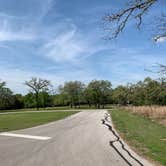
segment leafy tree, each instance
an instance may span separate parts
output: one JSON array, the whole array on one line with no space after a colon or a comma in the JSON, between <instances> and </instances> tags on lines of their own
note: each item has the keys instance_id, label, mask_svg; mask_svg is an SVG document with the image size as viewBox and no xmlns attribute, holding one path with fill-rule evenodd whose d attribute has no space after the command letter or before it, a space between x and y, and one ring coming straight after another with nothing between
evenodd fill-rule
<instances>
[{"instance_id":1,"label":"leafy tree","mask_svg":"<svg viewBox=\"0 0 166 166\"><path fill-rule=\"evenodd\" d=\"M84 96L85 102L89 105L89 109L93 103L92 97L93 99L93 95L92 92L93 94L93 89L92 88L88 86L88 87L85 88L84 92Z\"/></svg>"},{"instance_id":2,"label":"leafy tree","mask_svg":"<svg viewBox=\"0 0 166 166\"><path fill-rule=\"evenodd\" d=\"M42 108L49 107L53 106L53 97L47 92L39 92L38 97L38 107ZM24 104L26 108L32 108L36 107L35 93L30 92L29 94L28 92L28 94L24 96Z\"/></svg>"},{"instance_id":3,"label":"leafy tree","mask_svg":"<svg viewBox=\"0 0 166 166\"><path fill-rule=\"evenodd\" d=\"M0 109L11 109L13 105L13 93L10 89L6 87L6 83L4 82L0 82Z\"/></svg>"},{"instance_id":4,"label":"leafy tree","mask_svg":"<svg viewBox=\"0 0 166 166\"><path fill-rule=\"evenodd\" d=\"M69 81L71 82L66 82L63 87L62 85L59 89L63 95L66 95L69 101L71 108L74 106L76 107L76 105L79 105L80 108L80 105L82 97L84 86L84 84L79 81Z\"/></svg>"},{"instance_id":5,"label":"leafy tree","mask_svg":"<svg viewBox=\"0 0 166 166\"><path fill-rule=\"evenodd\" d=\"M40 104L39 98L39 94L40 92L44 92L48 91L50 85L50 81L39 78L34 78L36 77L32 78L30 81L26 81L25 84L30 88L33 93L35 93L35 98L37 111L39 108L39 102Z\"/></svg>"},{"instance_id":6,"label":"leafy tree","mask_svg":"<svg viewBox=\"0 0 166 166\"><path fill-rule=\"evenodd\" d=\"M24 96L24 107L27 108L35 108L36 106L36 102L34 93L31 92L27 94Z\"/></svg>"},{"instance_id":7,"label":"leafy tree","mask_svg":"<svg viewBox=\"0 0 166 166\"><path fill-rule=\"evenodd\" d=\"M134 85L133 100L132 104L135 105L145 105L146 94L145 87L144 83L141 81L140 81Z\"/></svg>"},{"instance_id":8,"label":"leafy tree","mask_svg":"<svg viewBox=\"0 0 166 166\"><path fill-rule=\"evenodd\" d=\"M123 86L119 86L113 90L113 95L112 96L114 103L121 105L127 105L128 104L128 100L127 95L128 95L128 91L127 87Z\"/></svg>"},{"instance_id":9,"label":"leafy tree","mask_svg":"<svg viewBox=\"0 0 166 166\"><path fill-rule=\"evenodd\" d=\"M53 96L53 105L56 106L66 106L70 104L69 99L68 101L68 96L66 94L62 93L58 94L57 94Z\"/></svg>"},{"instance_id":10,"label":"leafy tree","mask_svg":"<svg viewBox=\"0 0 166 166\"><path fill-rule=\"evenodd\" d=\"M112 86L110 82L109 81L101 80L97 81L99 80L94 80L90 82L86 90L88 93L87 97L88 97L89 100L90 98L90 103L92 103L97 107L95 108L100 108L102 106L103 109L106 103L107 105L109 97L111 93L111 86Z\"/></svg>"},{"instance_id":11,"label":"leafy tree","mask_svg":"<svg viewBox=\"0 0 166 166\"><path fill-rule=\"evenodd\" d=\"M42 91L44 92L40 92L39 95L39 106L43 108L50 107L53 105L53 96L48 93L49 92Z\"/></svg>"},{"instance_id":12,"label":"leafy tree","mask_svg":"<svg viewBox=\"0 0 166 166\"><path fill-rule=\"evenodd\" d=\"M13 105L14 110L15 109L19 109L24 108L24 99L22 95L20 94L17 94L13 95L13 101L14 99L13 103L14 101Z\"/></svg>"}]
</instances>

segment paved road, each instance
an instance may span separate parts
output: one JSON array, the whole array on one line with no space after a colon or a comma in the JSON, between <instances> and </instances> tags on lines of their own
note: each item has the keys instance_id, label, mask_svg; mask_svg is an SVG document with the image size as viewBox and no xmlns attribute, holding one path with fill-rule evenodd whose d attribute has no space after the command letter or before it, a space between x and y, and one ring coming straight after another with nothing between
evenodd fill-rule
<instances>
[{"instance_id":1,"label":"paved road","mask_svg":"<svg viewBox=\"0 0 166 166\"><path fill-rule=\"evenodd\" d=\"M40 140L34 139L5 136L0 135L0 165L3 166L129 166L127 165L139 166L142 164L146 166L151 166L148 162L138 156L134 153L125 145L129 150L131 152L132 156L131 156L123 149L121 145L116 139L115 133L109 130L109 125L112 125L108 117L107 119L105 115L106 111L85 111L73 115L63 120L32 128L13 132L11 133L37 136L52 137L48 140ZM112 144L111 146L110 142L115 140ZM102 124L102 119L105 119ZM139 160L140 164L135 159ZM134 160L133 155L135 158Z\"/></svg>"}]
</instances>

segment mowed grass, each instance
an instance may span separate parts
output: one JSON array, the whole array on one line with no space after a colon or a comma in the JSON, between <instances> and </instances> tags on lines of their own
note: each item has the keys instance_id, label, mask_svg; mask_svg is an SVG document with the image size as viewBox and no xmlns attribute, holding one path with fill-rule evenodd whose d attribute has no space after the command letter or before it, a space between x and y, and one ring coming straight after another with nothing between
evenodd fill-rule
<instances>
[{"instance_id":1,"label":"mowed grass","mask_svg":"<svg viewBox=\"0 0 166 166\"><path fill-rule=\"evenodd\" d=\"M3 132L8 131L21 129L28 128L43 124L54 121L62 119L75 113L78 113L75 111L64 111L60 112L61 111L57 112L41 112L23 113L19 113L5 114L1 114L0 117L0 132Z\"/></svg>"},{"instance_id":2,"label":"mowed grass","mask_svg":"<svg viewBox=\"0 0 166 166\"><path fill-rule=\"evenodd\" d=\"M70 111L74 110L87 109L87 110L92 109L96 109L96 107L94 106L90 107L87 105L81 105L79 109L79 107L75 108L76 107L71 108L70 106L57 106L53 107L39 108L40 111L47 111L45 110L53 111L68 110L72 110ZM22 112L26 111L24 112L29 111L36 111L36 108L26 108L22 109L15 109L11 110L13 109L9 110L0 110L0 113L15 112ZM109 104L105 106L105 109L111 109L116 107L112 105L111 104L110 106Z\"/></svg>"},{"instance_id":3,"label":"mowed grass","mask_svg":"<svg viewBox=\"0 0 166 166\"><path fill-rule=\"evenodd\" d=\"M159 161L158 162L163 165L166 165L166 127L163 126L151 120L140 115L137 115L133 113L123 110L115 109L117 110L110 111L112 116L112 119L116 129L118 130L120 134L135 150L141 154L150 158L155 161Z\"/></svg>"}]
</instances>

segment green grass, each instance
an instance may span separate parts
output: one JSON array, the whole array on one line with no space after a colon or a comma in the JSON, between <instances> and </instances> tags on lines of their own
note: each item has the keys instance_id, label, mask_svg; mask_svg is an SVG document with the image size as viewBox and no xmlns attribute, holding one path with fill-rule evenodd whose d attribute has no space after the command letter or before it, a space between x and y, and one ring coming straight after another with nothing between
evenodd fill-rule
<instances>
[{"instance_id":1,"label":"green grass","mask_svg":"<svg viewBox=\"0 0 166 166\"><path fill-rule=\"evenodd\" d=\"M13 112L22 112L26 111L24 112L29 111L37 111L36 108L25 108L21 109L16 109L4 110L0 110L0 113ZM53 107L39 108L39 111L52 110L56 110L54 111L59 110L69 110L70 108L66 106L58 107L60 106L56 107Z\"/></svg>"},{"instance_id":2,"label":"green grass","mask_svg":"<svg viewBox=\"0 0 166 166\"><path fill-rule=\"evenodd\" d=\"M93 106L90 108L89 107L88 105L81 105L81 106L79 109L78 107L76 108L72 107L74 108L70 108L70 106L61 106L51 107L41 108L39 109L40 111L51 110L49 111L53 110L51 111L64 110L72 110L87 109L97 109ZM26 108L22 109L15 109L11 110L13 109L9 110L0 110L0 113L13 112L22 112L26 111L24 112L29 111L36 111L36 108ZM106 105L105 109L111 109L115 107L112 105L108 105L110 104Z\"/></svg>"},{"instance_id":3,"label":"green grass","mask_svg":"<svg viewBox=\"0 0 166 166\"><path fill-rule=\"evenodd\" d=\"M21 129L32 127L43 124L54 121L65 118L66 117L75 113L78 113L75 111L66 111L60 112L60 111L58 112L41 112L25 113L19 113L5 114L1 114L0 117L0 132L2 132Z\"/></svg>"},{"instance_id":4,"label":"green grass","mask_svg":"<svg viewBox=\"0 0 166 166\"><path fill-rule=\"evenodd\" d=\"M112 116L113 124L114 122L115 127L123 138L132 146L139 152L143 155L148 157L158 162L163 165L166 165L166 140L163 139L166 139L166 127L162 126L155 122L142 116L134 114L133 113L122 110L116 109L117 110L110 111Z\"/></svg>"}]
</instances>

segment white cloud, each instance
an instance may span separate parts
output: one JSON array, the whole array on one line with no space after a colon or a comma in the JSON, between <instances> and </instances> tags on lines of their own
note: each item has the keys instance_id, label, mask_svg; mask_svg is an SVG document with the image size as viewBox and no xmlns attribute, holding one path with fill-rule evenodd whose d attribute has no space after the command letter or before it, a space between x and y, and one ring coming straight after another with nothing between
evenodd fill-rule
<instances>
[{"instance_id":1,"label":"white cloud","mask_svg":"<svg viewBox=\"0 0 166 166\"><path fill-rule=\"evenodd\" d=\"M83 53L86 52L86 47L83 42L79 39L77 39L76 34L76 28L73 28L73 29L66 32L56 37L56 39L51 40L46 43L43 47L41 51L42 51L44 55L58 62L71 61L73 61Z\"/></svg>"},{"instance_id":2,"label":"white cloud","mask_svg":"<svg viewBox=\"0 0 166 166\"><path fill-rule=\"evenodd\" d=\"M54 5L53 0L46 0L44 4L42 0L40 0L34 4L38 3L37 10L33 11L30 10L30 14L32 13L32 15L27 15L24 16L24 13L16 16L15 15L11 15L7 13L0 12L0 42L9 41L23 41L34 40L39 37L42 33L40 35L36 33L40 28L38 27L43 18L44 18L52 7ZM32 3L33 5L33 0Z\"/></svg>"},{"instance_id":3,"label":"white cloud","mask_svg":"<svg viewBox=\"0 0 166 166\"><path fill-rule=\"evenodd\" d=\"M31 32L29 28L22 25L17 24L19 25L16 26L14 22L13 21L13 20L8 19L8 17L4 16L6 17L3 17L0 21L0 42L9 41L19 41L32 40L36 38L35 34Z\"/></svg>"},{"instance_id":4,"label":"white cloud","mask_svg":"<svg viewBox=\"0 0 166 166\"><path fill-rule=\"evenodd\" d=\"M158 43L163 42L165 42L166 40L166 36L162 36L164 37L157 37L153 39Z\"/></svg>"},{"instance_id":5,"label":"white cloud","mask_svg":"<svg viewBox=\"0 0 166 166\"><path fill-rule=\"evenodd\" d=\"M59 63L64 63L69 62L77 64L85 59L89 56L93 55L93 54L102 50L109 49L110 47L110 45L106 45L100 44L100 45L96 43L96 36L92 35L88 35L82 34L81 33L77 31L77 27L73 24L70 21L68 24L68 22L64 25L63 23L63 32L59 33L54 39L52 38L44 43L44 45L40 48L39 53L39 54L44 56ZM65 25L66 29L64 27Z\"/></svg>"},{"instance_id":6,"label":"white cloud","mask_svg":"<svg viewBox=\"0 0 166 166\"><path fill-rule=\"evenodd\" d=\"M4 30L0 30L0 39L1 43L3 41L19 41L32 40L36 37L35 36L31 34L27 34L26 32L14 32L10 31L6 30L8 31Z\"/></svg>"}]
</instances>

